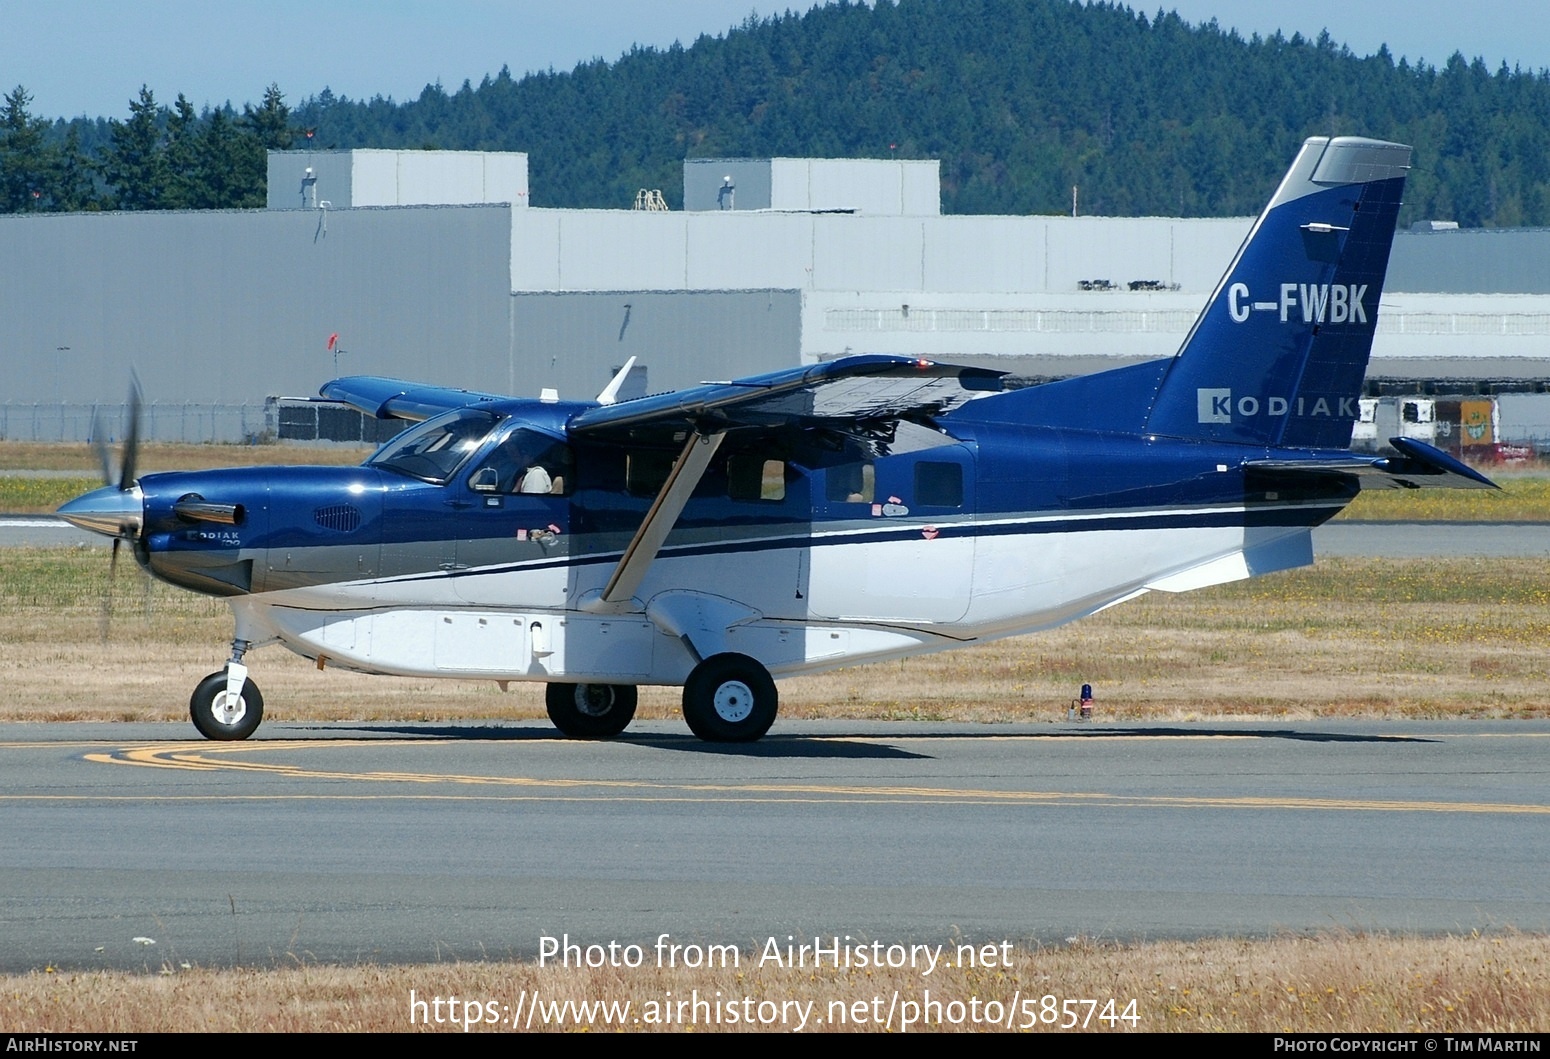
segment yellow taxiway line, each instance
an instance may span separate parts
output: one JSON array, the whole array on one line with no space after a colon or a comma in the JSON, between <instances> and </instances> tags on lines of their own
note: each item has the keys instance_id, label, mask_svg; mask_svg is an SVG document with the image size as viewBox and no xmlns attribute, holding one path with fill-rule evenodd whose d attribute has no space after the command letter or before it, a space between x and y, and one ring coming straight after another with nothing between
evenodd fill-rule
<instances>
[{"instance_id":1,"label":"yellow taxiway line","mask_svg":"<svg viewBox=\"0 0 1550 1059\"><path fill-rule=\"evenodd\" d=\"M246 756L314 749L449 745L459 740L269 740L224 744L210 742L139 745L83 755L91 762L177 770L247 772L282 778L497 788L511 793L483 795L428 795L440 798L505 798L529 800L624 800L956 803L1126 807L1247 809L1550 815L1550 806L1517 803L1277 796L1142 795L1095 792L971 789L889 785L867 786L814 783L705 783L533 777L404 771L344 771L307 768L301 765L243 760ZM237 799L422 797L427 795L318 795L233 795ZM112 796L71 795L70 800L111 800ZM54 800L63 796L22 796L27 800ZM146 800L170 800L166 794L144 796ZM0 797L0 801L24 800L17 797ZM893 744L903 740L874 740Z\"/></svg>"}]
</instances>

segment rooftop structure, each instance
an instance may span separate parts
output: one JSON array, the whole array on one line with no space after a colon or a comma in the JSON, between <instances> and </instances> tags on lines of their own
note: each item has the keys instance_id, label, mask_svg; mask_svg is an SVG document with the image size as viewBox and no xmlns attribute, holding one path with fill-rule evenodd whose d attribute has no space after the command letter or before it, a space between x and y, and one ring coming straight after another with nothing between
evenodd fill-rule
<instances>
[{"instance_id":1,"label":"rooftop structure","mask_svg":"<svg viewBox=\"0 0 1550 1059\"><path fill-rule=\"evenodd\" d=\"M359 149L342 151L272 151L268 153L267 209L359 208L372 206L504 204L526 207L528 196L527 154L502 152L375 150Z\"/></svg>"}]
</instances>

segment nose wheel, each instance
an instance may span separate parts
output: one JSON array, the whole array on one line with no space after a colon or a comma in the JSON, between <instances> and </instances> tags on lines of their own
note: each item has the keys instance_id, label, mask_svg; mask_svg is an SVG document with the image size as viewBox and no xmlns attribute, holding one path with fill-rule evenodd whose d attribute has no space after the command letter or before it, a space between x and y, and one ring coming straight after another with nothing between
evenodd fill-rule
<instances>
[{"instance_id":1,"label":"nose wheel","mask_svg":"<svg viewBox=\"0 0 1550 1059\"><path fill-rule=\"evenodd\" d=\"M241 663L241 656L250 645L247 641L239 640L234 643L234 654L224 670L208 675L195 689L190 700L190 716L197 730L208 739L220 741L242 740L250 737L262 721L263 699L257 685L247 678L247 667Z\"/></svg>"}]
</instances>

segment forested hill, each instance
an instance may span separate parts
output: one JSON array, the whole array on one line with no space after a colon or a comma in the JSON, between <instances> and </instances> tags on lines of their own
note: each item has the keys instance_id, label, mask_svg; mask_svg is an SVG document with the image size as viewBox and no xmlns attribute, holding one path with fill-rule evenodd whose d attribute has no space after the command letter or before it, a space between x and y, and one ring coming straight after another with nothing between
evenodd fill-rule
<instances>
[{"instance_id":1,"label":"forested hill","mask_svg":"<svg viewBox=\"0 0 1550 1059\"><path fill-rule=\"evenodd\" d=\"M626 208L639 188L661 188L672 206L681 204L681 159L719 155L941 158L943 208L955 213L1065 213L1077 184L1083 214L1218 216L1256 213L1305 135L1360 134L1412 143L1417 148L1403 221L1449 218L1467 226L1550 225L1550 74L1488 68L1457 55L1440 68L1354 55L1330 38L1242 37L1160 12L1152 17L1117 5L1038 0L880 0L873 6L839 3L796 15L751 20L726 35L667 50L637 49L620 59L515 79L505 72L449 93L433 85L413 101L351 101L326 92L297 104L289 116L294 128L313 128L318 148L381 147L528 151L533 205Z\"/></svg>"},{"instance_id":2,"label":"forested hill","mask_svg":"<svg viewBox=\"0 0 1550 1059\"><path fill-rule=\"evenodd\" d=\"M659 187L676 207L684 156L804 156L941 158L944 210L962 213L1068 213L1073 185L1079 185L1081 212L1116 215L1240 215L1256 213L1305 135L1330 133L1371 135L1417 146L1406 219L1446 218L1468 225L1550 224L1550 77L1452 59L1440 69L1397 63L1386 52L1359 59L1329 38L1244 38L1160 12L1153 18L1121 6L1044 0L881 0L874 6L840 4L746 24L722 38L702 38L691 47L634 51L620 60L514 80L505 74L448 94L434 87L400 106L316 98L296 110L324 145L510 149L529 151L534 205L625 207L639 187Z\"/></svg>"}]
</instances>

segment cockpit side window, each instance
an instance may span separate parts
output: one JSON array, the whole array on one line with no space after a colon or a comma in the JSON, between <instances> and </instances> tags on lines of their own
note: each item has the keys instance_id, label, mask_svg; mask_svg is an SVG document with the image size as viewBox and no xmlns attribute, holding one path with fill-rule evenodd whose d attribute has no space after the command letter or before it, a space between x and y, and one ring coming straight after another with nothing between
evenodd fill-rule
<instances>
[{"instance_id":1,"label":"cockpit side window","mask_svg":"<svg viewBox=\"0 0 1550 1059\"><path fill-rule=\"evenodd\" d=\"M447 482L502 418L484 410L465 408L445 413L406 431L388 443L368 461L368 465L438 484Z\"/></svg>"},{"instance_id":2,"label":"cockpit side window","mask_svg":"<svg viewBox=\"0 0 1550 1059\"><path fill-rule=\"evenodd\" d=\"M483 458L469 478L470 487L479 493L568 495L574 484L573 456L569 445L546 434L526 428L518 428Z\"/></svg>"}]
</instances>

